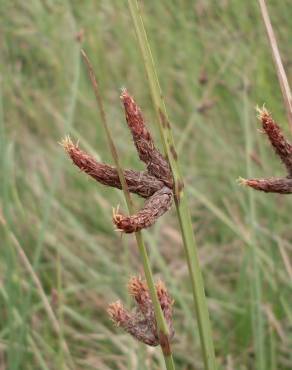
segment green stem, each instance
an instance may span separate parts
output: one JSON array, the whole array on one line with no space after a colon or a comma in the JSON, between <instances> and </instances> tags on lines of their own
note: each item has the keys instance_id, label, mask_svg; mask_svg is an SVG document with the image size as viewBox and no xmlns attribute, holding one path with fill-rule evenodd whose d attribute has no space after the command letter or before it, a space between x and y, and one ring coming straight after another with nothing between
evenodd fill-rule
<instances>
[{"instance_id":1,"label":"green stem","mask_svg":"<svg viewBox=\"0 0 292 370\"><path fill-rule=\"evenodd\" d=\"M167 324L160 305L156 290L152 271L146 247L141 232L136 232L135 235L142 262L146 280L153 306L162 350L167 370L175 370L175 367L169 341L169 332ZM82 56L87 67L90 79L92 83L101 118L102 123L105 130L108 142L119 176L127 205L130 214L134 213L134 207L121 165L117 151L115 146L108 126L101 95L100 94L96 77L91 64L84 50L81 50Z\"/></svg>"},{"instance_id":2,"label":"green stem","mask_svg":"<svg viewBox=\"0 0 292 370\"><path fill-rule=\"evenodd\" d=\"M259 370L266 370L265 357L266 359L265 350L265 343L264 322L261 308L262 300L262 280L260 268L260 263L257 251L258 247L255 225L256 225L256 207L254 194L254 190L249 188L248 190L249 210L249 217L251 224L250 242L249 243L252 268L252 273L250 277L251 313L252 321L252 327L255 351L256 369ZM244 105L244 121L246 144L246 163L247 177L252 179L252 166L250 153L252 153L252 138L249 117L249 113L248 100L246 91L248 82L244 81L244 85L245 87L243 99Z\"/></svg>"},{"instance_id":3,"label":"green stem","mask_svg":"<svg viewBox=\"0 0 292 370\"><path fill-rule=\"evenodd\" d=\"M154 62L141 15L137 0L128 0L128 4L144 63L146 71L152 98L159 124L159 128L165 154L170 164L173 175L175 187L175 202L183 239L185 251L192 287L193 295L197 317L205 369L210 370L216 369L215 355L211 327L208 310L205 294L203 280L199 264L198 254L195 241L189 209L188 208L186 196L183 190L183 180L181 175L173 138L162 93L156 71Z\"/></svg>"}]
</instances>

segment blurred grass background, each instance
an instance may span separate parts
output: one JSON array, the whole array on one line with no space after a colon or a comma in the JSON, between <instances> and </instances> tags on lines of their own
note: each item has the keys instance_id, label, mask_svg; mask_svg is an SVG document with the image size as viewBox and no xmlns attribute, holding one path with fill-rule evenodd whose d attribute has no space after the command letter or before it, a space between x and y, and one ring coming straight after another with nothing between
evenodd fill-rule
<instances>
[{"instance_id":1,"label":"blurred grass background","mask_svg":"<svg viewBox=\"0 0 292 370\"><path fill-rule=\"evenodd\" d=\"M108 303L119 298L128 301L125 287L129 277L142 271L133 237L116 234L111 221L111 208L119 203L125 209L121 192L102 187L78 172L65 156L58 142L66 133L81 141L79 145L103 161L112 162L96 107L93 93L80 57L80 30L84 33L84 47L92 61L100 82L108 118L124 166L141 169L125 121L119 98L120 88L124 86L136 97L153 131L157 133L148 87L126 2L122 0L105 1L2 0L0 11L1 26L0 157L0 262L1 274L0 297L1 311L0 338L0 369L163 369L163 360L158 349L146 348L112 325L105 312ZM258 133L255 106L265 104L288 135L288 127L280 92L258 6L255 1L223 0L215 2L210 0L149 0L141 2L142 12L172 124L184 175L206 286L219 369L236 370L256 369L255 350L257 340L263 341L266 370L292 369L291 238L291 197L250 192L236 183L238 177L280 175L284 172L263 135ZM156 276L164 279L175 300L175 336L173 347L177 369L202 369L199 339L179 229L173 209L145 234ZM291 24L292 10L289 0L267 2L289 80L292 76ZM254 298L260 303L263 332L253 329ZM254 255L262 292L257 297L253 296L254 273L252 267ZM36 272L40 285L35 284L31 271ZM58 322L57 328L50 307Z\"/></svg>"}]
</instances>

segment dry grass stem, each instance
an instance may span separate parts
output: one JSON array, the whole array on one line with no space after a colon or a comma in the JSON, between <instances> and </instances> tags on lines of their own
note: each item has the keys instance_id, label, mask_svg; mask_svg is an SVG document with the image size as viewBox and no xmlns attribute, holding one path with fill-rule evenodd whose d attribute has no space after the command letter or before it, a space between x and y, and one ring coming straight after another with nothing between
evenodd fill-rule
<instances>
[{"instance_id":1,"label":"dry grass stem","mask_svg":"<svg viewBox=\"0 0 292 370\"><path fill-rule=\"evenodd\" d=\"M266 29L274 61L283 98L287 114L290 129L292 132L292 96L286 73L283 65L278 46L277 42L271 22L265 0L259 0L261 12Z\"/></svg>"}]
</instances>

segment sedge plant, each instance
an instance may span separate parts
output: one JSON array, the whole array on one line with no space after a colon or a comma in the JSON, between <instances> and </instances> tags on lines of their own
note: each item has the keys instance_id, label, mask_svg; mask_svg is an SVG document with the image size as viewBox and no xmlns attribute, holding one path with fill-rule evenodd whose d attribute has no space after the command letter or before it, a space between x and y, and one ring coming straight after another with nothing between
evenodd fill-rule
<instances>
[{"instance_id":1,"label":"sedge plant","mask_svg":"<svg viewBox=\"0 0 292 370\"><path fill-rule=\"evenodd\" d=\"M200 267L197 248L192 225L190 213L186 196L184 189L184 184L176 151L171 127L158 78L153 58L137 0L128 0L128 4L145 68L147 76L153 104L155 110L161 138L165 154L169 162L172 171L174 183L174 198L181 231L192 288L193 298L196 311L204 363L206 370L215 370L216 366L215 353L210 320L205 293L203 279Z\"/></svg>"},{"instance_id":2,"label":"sedge plant","mask_svg":"<svg viewBox=\"0 0 292 370\"><path fill-rule=\"evenodd\" d=\"M175 369L170 342L174 334L172 322L172 307L173 303L162 281L155 284L147 251L143 238L141 230L152 225L158 218L170 208L172 201L172 180L170 170L167 162L155 147L150 134L147 129L139 108L132 97L124 89L121 95L129 128L132 132L133 137L140 159L146 163L148 171L143 173L132 170L122 170L118 154L108 125L98 84L93 68L84 50L81 50L82 56L88 71L89 77L92 84L109 147L116 167L100 163L83 151L67 137L63 140L62 145L77 167L99 182L105 185L122 189L124 194L130 216L123 215L114 210L113 215L113 220L119 230L126 233L134 233L142 262L145 276L145 282L138 277L131 278L127 289L136 302L137 307L134 312L127 311L119 300L109 305L108 312L113 321L138 340L148 345L155 346L160 345L164 357L166 369L171 370ZM135 193L146 199L143 209L136 214L130 193Z\"/></svg>"}]
</instances>

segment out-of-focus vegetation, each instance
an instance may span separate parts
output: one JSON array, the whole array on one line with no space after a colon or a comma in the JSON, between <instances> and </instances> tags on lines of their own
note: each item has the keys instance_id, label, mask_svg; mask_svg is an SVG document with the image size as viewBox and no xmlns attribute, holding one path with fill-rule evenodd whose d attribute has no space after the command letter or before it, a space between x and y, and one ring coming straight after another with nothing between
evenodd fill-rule
<instances>
[{"instance_id":1,"label":"out-of-focus vegetation","mask_svg":"<svg viewBox=\"0 0 292 370\"><path fill-rule=\"evenodd\" d=\"M118 298L127 300L125 285L130 275L142 271L133 237L116 234L111 221L111 208L119 203L124 207L122 192L102 187L81 175L66 158L58 142L66 133L80 140L80 146L108 163L111 158L97 112L93 93L80 57L80 34L84 33L83 45L90 57L99 78L108 119L124 166L141 169L125 121L119 98L120 88L126 86L141 105L153 132L157 131L144 69L131 23L126 1L37 1L13 1L3 0L0 9L1 27L0 156L1 313L0 336L1 368L10 370L43 369L163 369L163 360L159 350L142 346L111 324L105 310L108 303ZM172 124L185 179L206 287L219 369L256 369L254 349L258 340L264 342L264 357L267 370L292 368L291 239L291 197L251 192L235 183L238 176L280 175L284 173L263 135L258 133L255 106L265 104L288 134L288 127L280 91L257 3L253 1L227 0L218 1L149 0L141 2L142 12ZM202 362L189 281L176 217L173 209L145 234L154 271L165 281L175 300L175 336L173 348L177 369L202 369ZM292 8L289 0L267 2L288 76L292 80L291 39ZM254 282L251 250L255 250L262 291L251 289ZM253 306L259 302L264 330L259 332L253 328Z\"/></svg>"}]
</instances>

